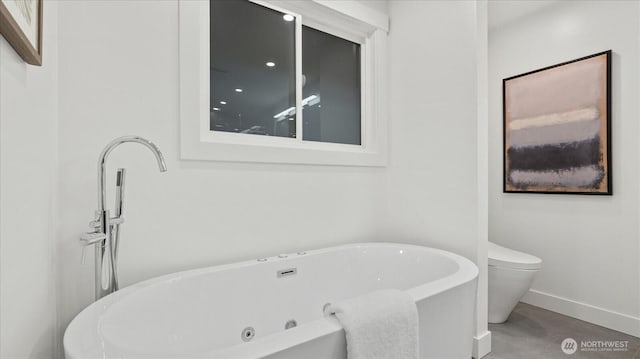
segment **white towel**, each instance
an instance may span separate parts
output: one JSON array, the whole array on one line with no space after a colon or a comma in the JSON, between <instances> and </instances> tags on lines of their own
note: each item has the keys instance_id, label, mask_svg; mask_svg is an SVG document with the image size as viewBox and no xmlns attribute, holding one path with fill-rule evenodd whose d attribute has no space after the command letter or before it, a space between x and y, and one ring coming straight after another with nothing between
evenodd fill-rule
<instances>
[{"instance_id":1,"label":"white towel","mask_svg":"<svg viewBox=\"0 0 640 359\"><path fill-rule=\"evenodd\" d=\"M415 302L408 293L397 290L380 290L334 304L328 310L335 314L346 332L347 351L348 359L418 359L418 316Z\"/></svg>"}]
</instances>

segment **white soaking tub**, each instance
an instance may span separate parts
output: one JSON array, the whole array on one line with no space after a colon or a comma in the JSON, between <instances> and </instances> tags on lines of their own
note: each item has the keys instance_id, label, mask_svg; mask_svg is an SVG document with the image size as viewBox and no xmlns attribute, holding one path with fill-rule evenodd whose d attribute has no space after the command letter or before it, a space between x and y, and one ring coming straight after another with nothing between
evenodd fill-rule
<instances>
[{"instance_id":1,"label":"white soaking tub","mask_svg":"<svg viewBox=\"0 0 640 359\"><path fill-rule=\"evenodd\" d=\"M323 308L326 303L336 302L375 290L392 288L407 291L416 301L419 317L420 358L471 358L477 267L467 259L445 251L419 246L388 243L360 243L274 257L171 274L136 284L105 297L86 308L69 325L63 338L66 359L127 359L266 358L346 358L345 332L334 317L324 315Z\"/></svg>"}]
</instances>

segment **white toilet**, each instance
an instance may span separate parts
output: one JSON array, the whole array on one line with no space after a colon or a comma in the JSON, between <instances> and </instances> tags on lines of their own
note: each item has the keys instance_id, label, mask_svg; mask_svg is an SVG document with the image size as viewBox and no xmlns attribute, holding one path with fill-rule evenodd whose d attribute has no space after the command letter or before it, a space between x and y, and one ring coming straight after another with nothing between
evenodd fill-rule
<instances>
[{"instance_id":1,"label":"white toilet","mask_svg":"<svg viewBox=\"0 0 640 359\"><path fill-rule=\"evenodd\" d=\"M493 243L489 241L488 252L488 319L489 323L500 323L505 322L516 305L529 289L534 277L541 267L542 263L541 259L531 255L506 248Z\"/></svg>"}]
</instances>

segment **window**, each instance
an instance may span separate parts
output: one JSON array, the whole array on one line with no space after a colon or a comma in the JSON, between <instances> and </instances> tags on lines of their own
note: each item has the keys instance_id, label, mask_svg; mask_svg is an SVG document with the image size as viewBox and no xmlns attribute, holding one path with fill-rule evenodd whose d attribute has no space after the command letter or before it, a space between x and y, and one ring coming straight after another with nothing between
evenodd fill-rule
<instances>
[{"instance_id":1,"label":"window","mask_svg":"<svg viewBox=\"0 0 640 359\"><path fill-rule=\"evenodd\" d=\"M297 108L303 108L302 140L361 145L360 60L360 44L302 25L302 73L296 73L296 17L246 0L210 0L210 7L210 97L211 131L219 131L296 138ZM302 82L302 98L298 107L296 99L296 77L300 77Z\"/></svg>"},{"instance_id":2,"label":"window","mask_svg":"<svg viewBox=\"0 0 640 359\"><path fill-rule=\"evenodd\" d=\"M303 140L339 143L361 145L361 98L360 94L361 84L360 45L303 25L302 32L303 109Z\"/></svg>"},{"instance_id":3,"label":"window","mask_svg":"<svg viewBox=\"0 0 640 359\"><path fill-rule=\"evenodd\" d=\"M295 22L284 19L282 13L244 0L237 1L213 0L210 4L210 105L211 125L209 130L284 137L296 137L295 109L296 104L295 57ZM294 109L289 111L282 109Z\"/></svg>"},{"instance_id":4,"label":"window","mask_svg":"<svg viewBox=\"0 0 640 359\"><path fill-rule=\"evenodd\" d=\"M198 1L180 0L180 35L181 153L182 159L378 166L386 162L385 54L388 17L356 2L317 2L309 0L279 0L273 3L259 0L220 0Z\"/></svg>"}]
</instances>

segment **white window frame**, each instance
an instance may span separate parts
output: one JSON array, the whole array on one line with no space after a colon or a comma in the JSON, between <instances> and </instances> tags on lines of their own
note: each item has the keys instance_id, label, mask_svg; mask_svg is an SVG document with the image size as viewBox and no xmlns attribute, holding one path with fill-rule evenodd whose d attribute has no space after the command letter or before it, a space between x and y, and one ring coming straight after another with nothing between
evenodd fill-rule
<instances>
[{"instance_id":1,"label":"white window frame","mask_svg":"<svg viewBox=\"0 0 640 359\"><path fill-rule=\"evenodd\" d=\"M209 1L180 0L180 147L182 160L203 160L226 161L361 166L386 166L387 161L386 52L386 42L389 20L387 16L365 6L357 1L295 0L281 0L275 1L249 0L260 5L295 16L295 29L296 74L302 73L302 24L356 43L361 45L361 145L355 145L302 140L302 79L296 75L296 138L245 134L210 130L209 35Z\"/></svg>"}]
</instances>

